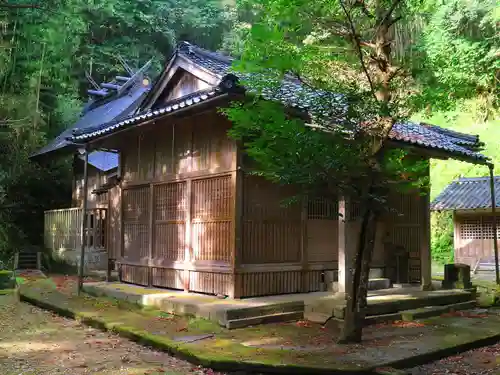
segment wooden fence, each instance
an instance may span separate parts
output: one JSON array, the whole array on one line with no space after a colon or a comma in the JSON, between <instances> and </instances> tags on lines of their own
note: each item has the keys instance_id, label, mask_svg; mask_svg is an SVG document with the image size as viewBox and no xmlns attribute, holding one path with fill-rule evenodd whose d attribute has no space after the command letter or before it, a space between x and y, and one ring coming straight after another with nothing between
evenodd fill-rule
<instances>
[{"instance_id":1,"label":"wooden fence","mask_svg":"<svg viewBox=\"0 0 500 375\"><path fill-rule=\"evenodd\" d=\"M69 208L67 209L62 209L46 211L44 219L44 243L46 248L53 250L75 250L80 248L80 232L82 216L82 208ZM99 208L87 210L86 216L85 235L85 246L89 248L104 249L106 244L107 209Z\"/></svg>"}]
</instances>

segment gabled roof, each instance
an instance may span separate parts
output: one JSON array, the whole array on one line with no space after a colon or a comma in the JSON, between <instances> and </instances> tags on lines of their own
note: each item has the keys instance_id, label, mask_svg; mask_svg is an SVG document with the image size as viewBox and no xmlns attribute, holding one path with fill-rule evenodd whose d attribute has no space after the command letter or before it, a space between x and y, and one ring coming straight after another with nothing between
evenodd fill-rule
<instances>
[{"instance_id":1,"label":"gabled roof","mask_svg":"<svg viewBox=\"0 0 500 375\"><path fill-rule=\"evenodd\" d=\"M112 121L106 124L73 131L73 139L80 141L88 141L127 127L146 121L169 115L188 106L197 105L206 96L214 97L227 95L236 84L238 77L245 78L246 74L232 73L230 69L233 59L220 53L212 52L182 41L178 46L170 62L141 106L144 111L121 121ZM489 158L477 152L483 146L479 141L479 137L465 134L422 123L405 122L395 124L389 136L391 140L403 145L412 146L434 150L445 156L450 156L478 163L486 163ZM210 89L195 93L168 103L160 109L150 110L155 93L162 87L162 80L167 77L169 68L174 60L179 58L189 62L193 66L208 74L216 84ZM279 101L288 106L309 112L324 115L340 104L339 99L340 95L322 90L316 90L304 85L294 77L286 76L276 90L272 89L262 92L262 96L266 99ZM247 91L254 91L247 87Z\"/></svg>"},{"instance_id":2,"label":"gabled roof","mask_svg":"<svg viewBox=\"0 0 500 375\"><path fill-rule=\"evenodd\" d=\"M454 181L447 186L431 204L431 209L436 211L445 210L457 210L482 209L491 208L490 177L479 177L477 178L460 178ZM500 207L500 175L494 178L494 183L496 207Z\"/></svg>"},{"instance_id":3,"label":"gabled roof","mask_svg":"<svg viewBox=\"0 0 500 375\"><path fill-rule=\"evenodd\" d=\"M62 151L75 145L67 138L71 137L73 129L85 129L94 127L94 126L112 121L117 121L126 117L132 113L140 103L150 87L142 85L142 81L131 88L128 93L117 98L112 98L101 105L95 107L82 114L79 120L71 127L65 130L52 141L30 157L33 158L38 158L42 156L47 156L57 151Z\"/></svg>"}]
</instances>

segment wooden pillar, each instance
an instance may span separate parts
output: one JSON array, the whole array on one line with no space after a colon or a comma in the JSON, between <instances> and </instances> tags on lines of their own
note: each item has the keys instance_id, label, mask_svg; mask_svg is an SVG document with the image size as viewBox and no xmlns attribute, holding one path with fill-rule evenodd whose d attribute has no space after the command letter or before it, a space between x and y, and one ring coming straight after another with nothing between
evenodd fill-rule
<instances>
[{"instance_id":1,"label":"wooden pillar","mask_svg":"<svg viewBox=\"0 0 500 375\"><path fill-rule=\"evenodd\" d=\"M421 201L420 207L422 216L422 219L420 224L421 240L420 252L421 280L421 286L422 290L433 290L432 281L432 272L431 268L432 264L431 253L431 241L430 234L431 230L430 215L430 195L428 189L426 189L425 194L420 197Z\"/></svg>"},{"instance_id":2,"label":"wooden pillar","mask_svg":"<svg viewBox=\"0 0 500 375\"><path fill-rule=\"evenodd\" d=\"M357 240L356 227L357 222L352 217L352 207L350 201L344 197L340 197L339 202L338 236L338 294L344 297L353 281L353 271L352 273L353 262L356 252L356 244Z\"/></svg>"},{"instance_id":3,"label":"wooden pillar","mask_svg":"<svg viewBox=\"0 0 500 375\"><path fill-rule=\"evenodd\" d=\"M187 199L186 206L185 233L185 249L184 260L183 283L183 288L185 292L188 292L190 288L190 266L192 251L192 191L192 180L188 179L186 182L186 195Z\"/></svg>"},{"instance_id":4,"label":"wooden pillar","mask_svg":"<svg viewBox=\"0 0 500 375\"><path fill-rule=\"evenodd\" d=\"M307 213L308 205L308 197L304 196L301 201L301 218L300 222L301 230L301 258L302 268L301 272L302 276L302 292L306 293L310 291L308 280L308 254L307 241L308 237L307 233L307 229L308 211Z\"/></svg>"},{"instance_id":5,"label":"wooden pillar","mask_svg":"<svg viewBox=\"0 0 500 375\"><path fill-rule=\"evenodd\" d=\"M79 296L82 292L83 287L84 267L85 250L86 240L86 232L85 234L88 200L88 159L89 149L86 145L82 151L84 154L84 165L83 188L83 194L82 217L80 229L80 260L78 278L78 287L77 292Z\"/></svg>"},{"instance_id":6,"label":"wooden pillar","mask_svg":"<svg viewBox=\"0 0 500 375\"><path fill-rule=\"evenodd\" d=\"M150 184L149 189L149 218L148 216L149 230L148 237L149 237L148 260L148 286L152 288L153 280L153 275L152 268L153 264L154 242L154 238L155 210L154 193L155 189L153 184Z\"/></svg>"},{"instance_id":7,"label":"wooden pillar","mask_svg":"<svg viewBox=\"0 0 500 375\"><path fill-rule=\"evenodd\" d=\"M244 210L244 184L243 153L242 144L238 142L234 144L233 163L231 168L235 171L232 176L234 197L234 242L234 248L232 260L232 284L230 288L231 298L241 298L242 294L241 277L239 274L239 268L243 254Z\"/></svg>"}]
</instances>

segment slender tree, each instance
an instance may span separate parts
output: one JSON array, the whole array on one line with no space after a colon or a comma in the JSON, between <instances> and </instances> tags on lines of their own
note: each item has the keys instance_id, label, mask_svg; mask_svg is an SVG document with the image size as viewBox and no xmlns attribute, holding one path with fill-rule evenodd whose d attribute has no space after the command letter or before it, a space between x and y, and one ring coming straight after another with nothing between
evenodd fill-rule
<instances>
[{"instance_id":1,"label":"slender tree","mask_svg":"<svg viewBox=\"0 0 500 375\"><path fill-rule=\"evenodd\" d=\"M405 84L407 79L404 67L396 64L393 54L393 28L395 24L409 18L414 10L410 4L401 0L325 0L311 2L304 0L250 0L243 5L253 8L258 16L244 41L241 58L234 65L234 69L243 73L245 84L258 94L253 101L236 104L224 111L235 124L231 135L243 142L247 153L256 163L252 172L278 183L299 186L303 195L326 195L332 200L348 196L350 207L358 206L360 226L355 257L352 265L353 281L346 294L347 304L343 331L339 342L356 342L361 340L361 331L365 314L369 269L379 220L387 206L388 192L395 189L403 190L423 187L427 161L418 161L406 152L388 148L387 140L395 122L406 117L404 101L411 95ZM289 82L295 80L305 91L322 89L339 95L317 95L313 103L299 103L298 107L307 108L308 117L290 116L290 110L276 103L260 100L283 92L282 79L286 76Z\"/></svg>"}]
</instances>

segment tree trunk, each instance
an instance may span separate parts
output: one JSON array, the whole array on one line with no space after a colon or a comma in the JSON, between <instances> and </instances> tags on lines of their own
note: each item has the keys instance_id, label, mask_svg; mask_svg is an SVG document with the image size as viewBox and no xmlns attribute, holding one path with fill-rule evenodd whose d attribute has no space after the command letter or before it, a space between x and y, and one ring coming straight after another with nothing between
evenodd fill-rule
<instances>
[{"instance_id":1,"label":"tree trunk","mask_svg":"<svg viewBox=\"0 0 500 375\"><path fill-rule=\"evenodd\" d=\"M353 269L349 271L353 272L353 278L352 285L349 285L346 294L346 304L343 329L337 342L342 344L351 343L359 343L362 339L362 330L366 313L367 301L367 291L370 267L373 252L375 245L378 218L379 218L378 210L373 207L373 203L369 197L364 204L364 208L361 220L361 225L358 238L357 250L356 255L353 261Z\"/></svg>"}]
</instances>

